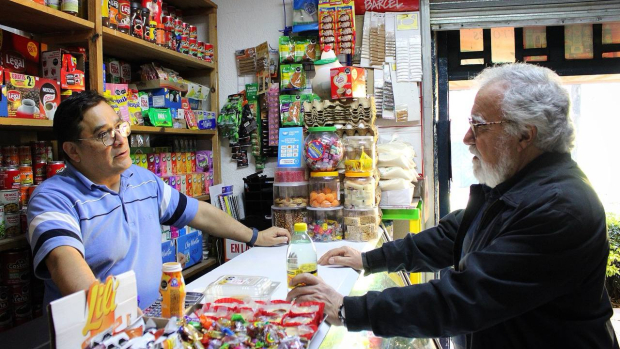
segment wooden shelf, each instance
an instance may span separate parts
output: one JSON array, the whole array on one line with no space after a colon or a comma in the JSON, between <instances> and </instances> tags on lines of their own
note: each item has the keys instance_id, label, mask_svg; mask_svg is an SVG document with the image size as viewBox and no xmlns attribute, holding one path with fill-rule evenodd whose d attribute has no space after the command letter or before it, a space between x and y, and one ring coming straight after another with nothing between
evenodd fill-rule
<instances>
[{"instance_id":1,"label":"wooden shelf","mask_svg":"<svg viewBox=\"0 0 620 349\"><path fill-rule=\"evenodd\" d=\"M0 251L2 251L14 248L20 247L24 247L28 245L27 238L26 240L26 235L20 235L16 237L7 238L0 240Z\"/></svg>"},{"instance_id":2,"label":"wooden shelf","mask_svg":"<svg viewBox=\"0 0 620 349\"><path fill-rule=\"evenodd\" d=\"M217 135L217 130L199 130L181 129L164 127L142 126L131 126L132 133L162 133L166 134L187 135L192 135L213 136Z\"/></svg>"},{"instance_id":3,"label":"wooden shelf","mask_svg":"<svg viewBox=\"0 0 620 349\"><path fill-rule=\"evenodd\" d=\"M203 261L184 270L182 272L185 279L192 277L205 270L217 264L217 260L213 257L209 257L208 259Z\"/></svg>"},{"instance_id":4,"label":"wooden shelf","mask_svg":"<svg viewBox=\"0 0 620 349\"><path fill-rule=\"evenodd\" d=\"M217 5L213 2L209 0L167 0L166 3L175 7L175 8L179 8L183 10L196 9L216 9ZM191 15L193 13L183 13L184 16Z\"/></svg>"},{"instance_id":5,"label":"wooden shelf","mask_svg":"<svg viewBox=\"0 0 620 349\"><path fill-rule=\"evenodd\" d=\"M53 121L45 119L28 119L14 118L0 117L0 128L22 129L35 130L40 131L38 130L52 131Z\"/></svg>"},{"instance_id":6,"label":"wooden shelf","mask_svg":"<svg viewBox=\"0 0 620 349\"><path fill-rule=\"evenodd\" d=\"M215 69L215 64L200 60L198 58L190 56L158 46L141 39L135 38L131 36L103 26L103 50L106 56L110 56L136 63L144 63L154 61L161 61L165 67L174 69L181 72L185 71L198 69L211 70Z\"/></svg>"},{"instance_id":7,"label":"wooden shelf","mask_svg":"<svg viewBox=\"0 0 620 349\"><path fill-rule=\"evenodd\" d=\"M85 19L79 18L37 3L31 0L8 0L1 1L0 22L2 25L37 34L43 34L47 35L61 32L67 35L73 31L85 31L94 29L95 24Z\"/></svg>"},{"instance_id":8,"label":"wooden shelf","mask_svg":"<svg viewBox=\"0 0 620 349\"><path fill-rule=\"evenodd\" d=\"M210 200L210 195L208 194L204 195L203 195L192 197L200 201L206 201Z\"/></svg>"}]
</instances>

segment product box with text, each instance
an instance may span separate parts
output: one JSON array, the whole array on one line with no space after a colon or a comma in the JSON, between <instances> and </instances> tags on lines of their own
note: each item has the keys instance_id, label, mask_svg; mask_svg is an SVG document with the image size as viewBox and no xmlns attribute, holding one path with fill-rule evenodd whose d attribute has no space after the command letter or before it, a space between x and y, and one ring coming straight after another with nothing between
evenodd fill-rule
<instances>
[{"instance_id":1,"label":"product box with text","mask_svg":"<svg viewBox=\"0 0 620 349\"><path fill-rule=\"evenodd\" d=\"M347 66L343 67L333 68L330 69L331 85L331 99L350 98L362 98L366 97L366 69Z\"/></svg>"}]
</instances>

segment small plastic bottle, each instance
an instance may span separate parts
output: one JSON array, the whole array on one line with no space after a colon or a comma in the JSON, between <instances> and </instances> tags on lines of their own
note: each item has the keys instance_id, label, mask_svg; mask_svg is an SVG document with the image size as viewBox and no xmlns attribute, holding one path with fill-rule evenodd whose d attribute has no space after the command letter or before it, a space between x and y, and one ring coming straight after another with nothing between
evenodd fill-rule
<instances>
[{"instance_id":1,"label":"small plastic bottle","mask_svg":"<svg viewBox=\"0 0 620 349\"><path fill-rule=\"evenodd\" d=\"M307 223L296 223L294 226L294 232L287 250L287 282L289 290L299 285L291 286L291 280L297 275L303 273L309 273L315 276L318 276L317 267L317 255L315 247L311 239L307 233Z\"/></svg>"}]
</instances>

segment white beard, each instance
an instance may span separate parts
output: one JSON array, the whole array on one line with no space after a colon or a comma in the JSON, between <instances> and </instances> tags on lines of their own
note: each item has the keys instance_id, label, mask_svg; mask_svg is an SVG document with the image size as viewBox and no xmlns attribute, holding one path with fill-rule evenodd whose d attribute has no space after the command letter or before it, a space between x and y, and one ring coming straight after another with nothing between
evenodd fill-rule
<instances>
[{"instance_id":1,"label":"white beard","mask_svg":"<svg viewBox=\"0 0 620 349\"><path fill-rule=\"evenodd\" d=\"M478 158L473 160L473 169L475 178L481 183L493 188L506 180L511 176L515 165L512 160L508 150L506 146L506 142L502 142L497 146L500 150L499 162L495 165L492 165L482 160L481 156L474 144L469 147L470 152Z\"/></svg>"}]
</instances>

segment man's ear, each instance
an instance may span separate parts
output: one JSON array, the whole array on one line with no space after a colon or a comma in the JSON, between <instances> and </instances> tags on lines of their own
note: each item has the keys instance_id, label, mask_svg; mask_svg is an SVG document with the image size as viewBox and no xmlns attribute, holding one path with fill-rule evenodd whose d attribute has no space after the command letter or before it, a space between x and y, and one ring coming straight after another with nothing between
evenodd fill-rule
<instances>
[{"instance_id":1,"label":"man's ear","mask_svg":"<svg viewBox=\"0 0 620 349\"><path fill-rule=\"evenodd\" d=\"M77 151L77 144L73 142L64 142L62 146L63 151L69 156L72 161L79 163L81 160L81 158Z\"/></svg>"},{"instance_id":2,"label":"man's ear","mask_svg":"<svg viewBox=\"0 0 620 349\"><path fill-rule=\"evenodd\" d=\"M526 127L526 131L521 134L521 138L519 140L518 145L519 151L520 151L524 150L530 146L532 146L537 136L537 128L531 125Z\"/></svg>"}]
</instances>

